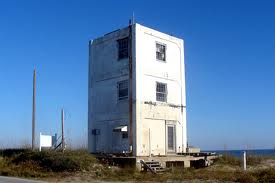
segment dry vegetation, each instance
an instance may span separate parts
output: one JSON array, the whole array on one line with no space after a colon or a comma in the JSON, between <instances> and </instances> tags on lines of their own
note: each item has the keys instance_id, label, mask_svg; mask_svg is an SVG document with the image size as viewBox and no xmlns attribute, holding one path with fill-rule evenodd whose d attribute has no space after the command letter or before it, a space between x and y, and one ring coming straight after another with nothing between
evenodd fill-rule
<instances>
[{"instance_id":1,"label":"dry vegetation","mask_svg":"<svg viewBox=\"0 0 275 183\"><path fill-rule=\"evenodd\" d=\"M132 168L121 168L105 164L100 162L84 150L60 152L46 151L40 152L23 149L13 150L4 150L0 151L0 175L45 179L50 181L73 182L92 182L96 180L99 181L144 181L161 182L171 180L175 181L196 182L231 182L256 183L275 182L275 159L271 157L248 156L248 171L244 172L240 169L241 162L238 158L231 156L224 156L218 159L212 167L198 169L188 168L190 169L175 168L171 171L158 175L153 175L149 173L141 173Z\"/></svg>"},{"instance_id":2,"label":"dry vegetation","mask_svg":"<svg viewBox=\"0 0 275 183\"><path fill-rule=\"evenodd\" d=\"M0 151L0 175L8 176L29 177L51 177L61 173L70 173L80 171L90 170L93 165L97 163L97 161L94 157L82 150L76 151L66 151L65 153L52 151L42 151L44 152L33 151L26 149L9 149Z\"/></svg>"}]
</instances>

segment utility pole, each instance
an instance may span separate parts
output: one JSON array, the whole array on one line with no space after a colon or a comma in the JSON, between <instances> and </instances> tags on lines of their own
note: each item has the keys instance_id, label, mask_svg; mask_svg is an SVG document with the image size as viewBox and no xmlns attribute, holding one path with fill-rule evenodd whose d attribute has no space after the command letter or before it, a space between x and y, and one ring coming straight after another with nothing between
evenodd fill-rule
<instances>
[{"instance_id":1,"label":"utility pole","mask_svg":"<svg viewBox=\"0 0 275 183\"><path fill-rule=\"evenodd\" d=\"M64 132L64 110L62 107L61 114L61 119L62 133L62 151L63 153L65 149L65 145Z\"/></svg>"},{"instance_id":2,"label":"utility pole","mask_svg":"<svg viewBox=\"0 0 275 183\"><path fill-rule=\"evenodd\" d=\"M33 98L32 113L32 150L34 150L35 146L35 128L36 112L36 71L34 68L33 75Z\"/></svg>"}]
</instances>

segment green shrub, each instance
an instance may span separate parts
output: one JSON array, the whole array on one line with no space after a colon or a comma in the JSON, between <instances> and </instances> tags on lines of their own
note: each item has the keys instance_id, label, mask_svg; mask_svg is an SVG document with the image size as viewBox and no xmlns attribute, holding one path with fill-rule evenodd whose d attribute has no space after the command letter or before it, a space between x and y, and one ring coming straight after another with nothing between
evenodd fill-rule
<instances>
[{"instance_id":1,"label":"green shrub","mask_svg":"<svg viewBox=\"0 0 275 183\"><path fill-rule=\"evenodd\" d=\"M28 151L30 152L25 152L15 156L12 162L18 165L29 161L39 165L41 167L47 170L47 171L60 172L68 171L68 172L84 170L89 169L89 166L96 161L90 154L83 152L75 152L71 151L62 153L63 152L45 151L40 152L34 151Z\"/></svg>"},{"instance_id":2,"label":"green shrub","mask_svg":"<svg viewBox=\"0 0 275 183\"><path fill-rule=\"evenodd\" d=\"M258 165L265 159L264 157L255 155L248 155L247 158L247 165L253 166Z\"/></svg>"},{"instance_id":3,"label":"green shrub","mask_svg":"<svg viewBox=\"0 0 275 183\"><path fill-rule=\"evenodd\" d=\"M257 179L252 175L248 173L240 173L237 177L237 182L244 183L256 183L257 181Z\"/></svg>"},{"instance_id":4,"label":"green shrub","mask_svg":"<svg viewBox=\"0 0 275 183\"><path fill-rule=\"evenodd\" d=\"M257 171L254 173L252 174L256 177L257 177L258 182L263 183L270 183L270 182L274 183L275 181L275 169L273 168L269 168L271 169L260 170L262 171Z\"/></svg>"},{"instance_id":5,"label":"green shrub","mask_svg":"<svg viewBox=\"0 0 275 183\"><path fill-rule=\"evenodd\" d=\"M240 158L238 158L234 156L225 154L226 155L224 155L220 157L216 160L216 163L230 165L236 166L240 166L241 165L241 161Z\"/></svg>"},{"instance_id":6,"label":"green shrub","mask_svg":"<svg viewBox=\"0 0 275 183\"><path fill-rule=\"evenodd\" d=\"M31 152L31 150L29 149L22 149L18 148L20 149L4 149L0 150L0 156L5 157L13 157L17 155L22 153Z\"/></svg>"}]
</instances>

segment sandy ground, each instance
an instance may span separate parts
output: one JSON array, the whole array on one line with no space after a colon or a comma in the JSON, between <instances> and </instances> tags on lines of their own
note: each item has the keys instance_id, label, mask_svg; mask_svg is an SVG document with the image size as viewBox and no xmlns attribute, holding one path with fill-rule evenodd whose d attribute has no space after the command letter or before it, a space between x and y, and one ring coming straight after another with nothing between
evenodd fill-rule
<instances>
[{"instance_id":1,"label":"sandy ground","mask_svg":"<svg viewBox=\"0 0 275 183\"><path fill-rule=\"evenodd\" d=\"M0 176L0 183L44 183L46 182L32 180L19 178L12 177L8 177Z\"/></svg>"},{"instance_id":2,"label":"sandy ground","mask_svg":"<svg viewBox=\"0 0 275 183\"><path fill-rule=\"evenodd\" d=\"M102 181L96 180L84 181L80 178L75 177L71 180L67 180L55 181L52 180L51 182L62 183L70 183L74 182L91 183L117 183L119 182L111 181ZM174 180L166 181L166 183L232 183L234 182L229 182L210 180L199 180L195 179L195 180L176 181ZM126 181L123 183L134 183L139 182L139 183L142 181ZM143 183L155 183L157 182L153 182L146 181L146 182Z\"/></svg>"}]
</instances>

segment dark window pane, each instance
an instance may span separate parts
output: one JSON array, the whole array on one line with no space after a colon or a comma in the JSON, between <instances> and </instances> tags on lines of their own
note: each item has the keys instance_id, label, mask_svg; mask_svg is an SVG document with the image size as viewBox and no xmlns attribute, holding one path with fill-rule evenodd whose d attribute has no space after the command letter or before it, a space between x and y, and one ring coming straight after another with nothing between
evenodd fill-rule
<instances>
[{"instance_id":1,"label":"dark window pane","mask_svg":"<svg viewBox=\"0 0 275 183\"><path fill-rule=\"evenodd\" d=\"M156 43L156 58L159 60L165 61L166 59L166 46L158 43Z\"/></svg>"},{"instance_id":2,"label":"dark window pane","mask_svg":"<svg viewBox=\"0 0 275 183\"><path fill-rule=\"evenodd\" d=\"M167 86L166 84L157 82L156 91L156 100L159 101L166 102L167 100Z\"/></svg>"},{"instance_id":3,"label":"dark window pane","mask_svg":"<svg viewBox=\"0 0 275 183\"><path fill-rule=\"evenodd\" d=\"M128 133L122 133L122 138L125 139L123 138L128 138Z\"/></svg>"},{"instance_id":4,"label":"dark window pane","mask_svg":"<svg viewBox=\"0 0 275 183\"><path fill-rule=\"evenodd\" d=\"M174 127L170 126L168 126L168 149L170 150L174 150Z\"/></svg>"},{"instance_id":5,"label":"dark window pane","mask_svg":"<svg viewBox=\"0 0 275 183\"><path fill-rule=\"evenodd\" d=\"M120 90L119 93L119 98L123 98L128 96L128 89L122 89L124 90Z\"/></svg>"},{"instance_id":6,"label":"dark window pane","mask_svg":"<svg viewBox=\"0 0 275 183\"><path fill-rule=\"evenodd\" d=\"M121 39L120 39L116 42L118 42L118 59L120 59L127 58L128 56L128 37L125 38Z\"/></svg>"},{"instance_id":7,"label":"dark window pane","mask_svg":"<svg viewBox=\"0 0 275 183\"><path fill-rule=\"evenodd\" d=\"M128 80L124 80L124 81L118 83L118 96L119 100L127 99L128 97Z\"/></svg>"}]
</instances>

